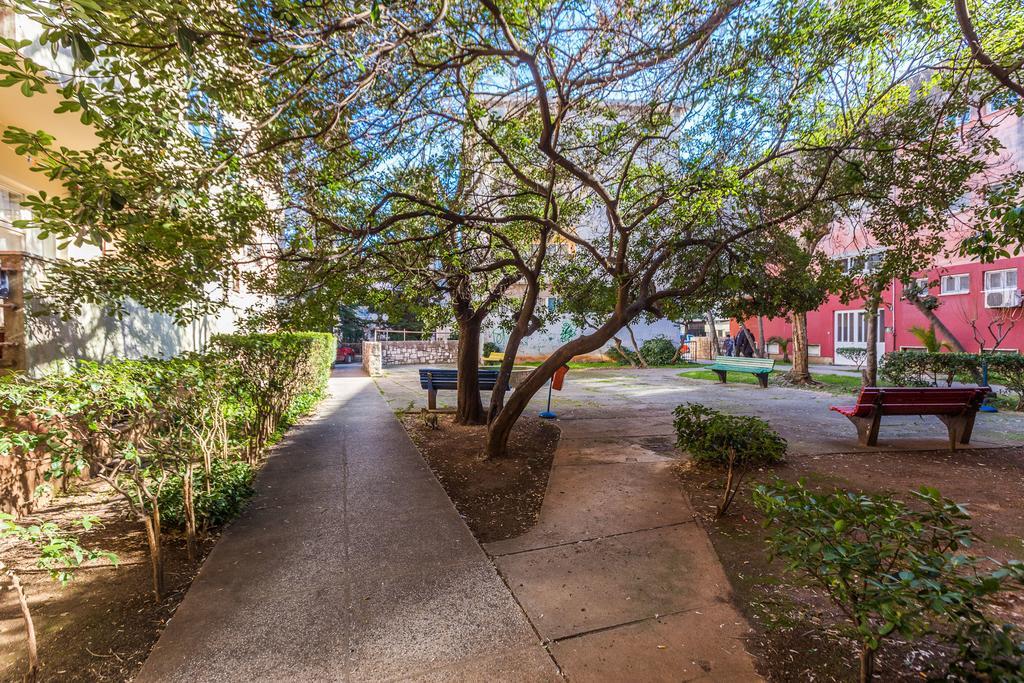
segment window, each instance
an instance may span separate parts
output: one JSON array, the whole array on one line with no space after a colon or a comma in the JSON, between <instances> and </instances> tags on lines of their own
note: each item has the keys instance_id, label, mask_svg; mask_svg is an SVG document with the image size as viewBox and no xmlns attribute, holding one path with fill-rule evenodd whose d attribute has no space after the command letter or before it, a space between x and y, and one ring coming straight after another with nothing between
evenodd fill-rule
<instances>
[{"instance_id":1,"label":"window","mask_svg":"<svg viewBox=\"0 0 1024 683\"><path fill-rule=\"evenodd\" d=\"M821 357L821 344L808 344L808 355L814 357Z\"/></svg>"},{"instance_id":2,"label":"window","mask_svg":"<svg viewBox=\"0 0 1024 683\"><path fill-rule=\"evenodd\" d=\"M940 292L943 295L947 295L964 294L970 292L969 281L969 274L963 274L949 275L941 277Z\"/></svg>"},{"instance_id":3,"label":"window","mask_svg":"<svg viewBox=\"0 0 1024 683\"><path fill-rule=\"evenodd\" d=\"M1016 106L1020 100L1019 95L1006 89L1000 89L998 93L993 96L989 101L990 111L994 112L1006 108Z\"/></svg>"},{"instance_id":4,"label":"window","mask_svg":"<svg viewBox=\"0 0 1024 683\"><path fill-rule=\"evenodd\" d=\"M559 303L559 299L555 297L547 297L546 302L546 306L548 311L554 313L558 307Z\"/></svg>"},{"instance_id":5,"label":"window","mask_svg":"<svg viewBox=\"0 0 1024 683\"><path fill-rule=\"evenodd\" d=\"M1004 269L1006 270L989 271L984 273L985 308L1008 308L1018 306L1020 302L1019 291L1017 287L1018 278L1016 269Z\"/></svg>"},{"instance_id":6,"label":"window","mask_svg":"<svg viewBox=\"0 0 1024 683\"><path fill-rule=\"evenodd\" d=\"M924 298L930 295L929 289L930 287L930 280L927 278L915 278L914 283L918 298Z\"/></svg>"},{"instance_id":7,"label":"window","mask_svg":"<svg viewBox=\"0 0 1024 683\"><path fill-rule=\"evenodd\" d=\"M991 271L984 273L985 292L991 292L1017 289L1017 273L1016 269L1009 269L1005 270Z\"/></svg>"},{"instance_id":8,"label":"window","mask_svg":"<svg viewBox=\"0 0 1024 683\"><path fill-rule=\"evenodd\" d=\"M884 251L874 251L876 252L858 254L847 256L842 256L837 258L841 265L842 269L845 274L859 275L875 272L881 265L884 255Z\"/></svg>"},{"instance_id":9,"label":"window","mask_svg":"<svg viewBox=\"0 0 1024 683\"><path fill-rule=\"evenodd\" d=\"M0 225L6 226L10 227L15 220L21 220L29 218L30 214L28 210L21 206L21 202L25 199L25 195L0 187Z\"/></svg>"},{"instance_id":10,"label":"window","mask_svg":"<svg viewBox=\"0 0 1024 683\"><path fill-rule=\"evenodd\" d=\"M836 311L835 330L835 341L837 346L853 344L855 345L866 344L867 338L867 331L866 312L862 310ZM884 310L879 309L878 314L878 340L880 343L884 335Z\"/></svg>"}]
</instances>

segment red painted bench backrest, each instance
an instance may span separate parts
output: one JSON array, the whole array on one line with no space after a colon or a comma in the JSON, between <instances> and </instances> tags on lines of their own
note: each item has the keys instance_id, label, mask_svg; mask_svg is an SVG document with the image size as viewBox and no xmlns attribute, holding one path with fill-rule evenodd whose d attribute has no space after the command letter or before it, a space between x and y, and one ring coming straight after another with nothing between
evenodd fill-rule
<instances>
[{"instance_id":1,"label":"red painted bench backrest","mask_svg":"<svg viewBox=\"0 0 1024 683\"><path fill-rule=\"evenodd\" d=\"M880 406L882 414L958 414L965 408L972 405L977 409L989 389L982 387L948 388L883 388L872 387L862 389L857 401L856 414L867 414L872 412L874 406Z\"/></svg>"}]
</instances>

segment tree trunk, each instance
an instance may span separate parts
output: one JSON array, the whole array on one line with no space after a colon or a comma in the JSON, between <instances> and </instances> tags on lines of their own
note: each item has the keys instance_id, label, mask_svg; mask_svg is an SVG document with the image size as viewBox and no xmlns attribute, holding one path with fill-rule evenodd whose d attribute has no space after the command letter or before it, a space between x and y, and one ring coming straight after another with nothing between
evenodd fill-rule
<instances>
[{"instance_id":1,"label":"tree trunk","mask_svg":"<svg viewBox=\"0 0 1024 683\"><path fill-rule=\"evenodd\" d=\"M558 369L567 363L575 356L595 351L611 339L618 330L631 318L622 314L613 315L599 328L590 334L581 336L565 344L553 353L526 377L489 425L484 455L489 459L506 456L508 440L515 424L535 394L542 388Z\"/></svg>"},{"instance_id":2,"label":"tree trunk","mask_svg":"<svg viewBox=\"0 0 1024 683\"><path fill-rule=\"evenodd\" d=\"M708 312L705 317L708 330L706 335L709 337L711 345L711 356L716 356L721 355L721 347L715 325L715 319L713 313Z\"/></svg>"},{"instance_id":3,"label":"tree trunk","mask_svg":"<svg viewBox=\"0 0 1024 683\"><path fill-rule=\"evenodd\" d=\"M613 345L623 359L624 358L633 368L639 368L640 366L636 360L626 352L619 337L613 337Z\"/></svg>"},{"instance_id":4,"label":"tree trunk","mask_svg":"<svg viewBox=\"0 0 1024 683\"><path fill-rule=\"evenodd\" d=\"M767 346L765 336L764 319L760 314L757 318L759 331L758 348L758 356L761 358L767 358Z\"/></svg>"},{"instance_id":5,"label":"tree trunk","mask_svg":"<svg viewBox=\"0 0 1024 683\"><path fill-rule=\"evenodd\" d=\"M792 313L792 344L793 348L792 361L792 367L786 377L791 384L813 384L814 380L809 370L809 349L807 331L807 312Z\"/></svg>"},{"instance_id":6,"label":"tree trunk","mask_svg":"<svg viewBox=\"0 0 1024 683\"><path fill-rule=\"evenodd\" d=\"M864 384L868 387L877 387L878 362L877 345L879 336L878 321L878 308L881 302L880 294L872 294L866 301L865 311L866 321L866 340L867 344L864 373Z\"/></svg>"},{"instance_id":7,"label":"tree trunk","mask_svg":"<svg viewBox=\"0 0 1024 683\"><path fill-rule=\"evenodd\" d=\"M36 634L26 595L24 591L18 575L12 571L10 575L12 585L17 595L22 616L25 625L28 662L28 667L25 677L26 683L34 683L37 679L39 667L39 661Z\"/></svg>"},{"instance_id":8,"label":"tree trunk","mask_svg":"<svg viewBox=\"0 0 1024 683\"><path fill-rule=\"evenodd\" d=\"M151 571L155 601L160 602L164 593L164 567L162 553L159 509L154 502L152 513L144 516L144 521L151 562Z\"/></svg>"},{"instance_id":9,"label":"tree trunk","mask_svg":"<svg viewBox=\"0 0 1024 683\"><path fill-rule=\"evenodd\" d=\"M639 366L646 369L649 365L643 356L640 347L637 342L631 326L627 324L626 327L628 333L632 344L636 353Z\"/></svg>"},{"instance_id":10,"label":"tree trunk","mask_svg":"<svg viewBox=\"0 0 1024 683\"><path fill-rule=\"evenodd\" d=\"M861 646L860 660L859 683L869 683L873 680L875 669L875 650L868 647L866 643Z\"/></svg>"},{"instance_id":11,"label":"tree trunk","mask_svg":"<svg viewBox=\"0 0 1024 683\"><path fill-rule=\"evenodd\" d=\"M196 551L196 525L193 484L194 466L191 461L186 464L183 479L183 485L182 492L184 513L186 525L186 538L187 552L189 561L194 562L197 554Z\"/></svg>"},{"instance_id":12,"label":"tree trunk","mask_svg":"<svg viewBox=\"0 0 1024 683\"><path fill-rule=\"evenodd\" d=\"M498 383L492 392L487 414L488 425L498 415L503 408L507 385L513 369L518 350L523 339L533 332L539 325L532 325L533 318L540 291L538 283L535 279L528 279L522 305L516 319L516 323L511 332L505 346L504 357L499 370Z\"/></svg>"},{"instance_id":13,"label":"tree trunk","mask_svg":"<svg viewBox=\"0 0 1024 683\"><path fill-rule=\"evenodd\" d=\"M481 320L475 315L471 315L458 320L459 334L457 358L458 377L457 386L457 403L455 422L461 425L481 425L487 423L478 385L480 354Z\"/></svg>"}]
</instances>

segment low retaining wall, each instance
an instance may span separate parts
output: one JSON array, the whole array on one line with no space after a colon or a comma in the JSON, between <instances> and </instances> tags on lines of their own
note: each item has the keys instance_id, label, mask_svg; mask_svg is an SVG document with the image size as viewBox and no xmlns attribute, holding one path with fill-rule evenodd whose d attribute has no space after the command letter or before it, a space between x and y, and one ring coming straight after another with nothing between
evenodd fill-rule
<instances>
[{"instance_id":1,"label":"low retaining wall","mask_svg":"<svg viewBox=\"0 0 1024 683\"><path fill-rule=\"evenodd\" d=\"M362 362L364 371L371 376L379 375L384 367L399 365L424 365L451 364L457 361L458 340L432 340L430 341L390 341L362 342Z\"/></svg>"}]
</instances>

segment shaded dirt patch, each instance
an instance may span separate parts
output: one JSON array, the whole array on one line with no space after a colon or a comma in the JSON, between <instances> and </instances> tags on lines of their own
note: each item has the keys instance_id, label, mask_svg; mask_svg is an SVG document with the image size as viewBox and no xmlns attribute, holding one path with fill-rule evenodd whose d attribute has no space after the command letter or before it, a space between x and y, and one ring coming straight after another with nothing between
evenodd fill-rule
<instances>
[{"instance_id":1,"label":"shaded dirt patch","mask_svg":"<svg viewBox=\"0 0 1024 683\"><path fill-rule=\"evenodd\" d=\"M88 514L97 516L103 525L78 535L83 546L116 552L120 565L112 568L106 561L96 566L83 566L65 589L46 574L33 568L35 557L27 546L9 543L0 547L4 560L17 567L29 598L38 639L41 664L40 681L128 681L138 672L168 619L172 616L216 538L207 538L200 544L198 561L188 562L183 539L165 535L167 594L159 604L153 600L145 538L140 523L128 515L125 503L95 482L68 496L61 497L18 522L53 521L70 530L72 521ZM13 591L0 591L0 681L22 681L26 659L24 627Z\"/></svg>"},{"instance_id":2,"label":"shaded dirt patch","mask_svg":"<svg viewBox=\"0 0 1024 683\"><path fill-rule=\"evenodd\" d=\"M511 434L509 457L484 461L481 457L487 427L456 425L450 415L438 414L437 429L431 428L420 414L405 414L402 421L412 439L473 533L481 543L497 541L521 535L536 523L544 497L554 452L557 445L560 431L554 424L537 418L522 417Z\"/></svg>"},{"instance_id":3,"label":"shaded dirt patch","mask_svg":"<svg viewBox=\"0 0 1024 683\"><path fill-rule=\"evenodd\" d=\"M849 627L825 596L795 575L784 573L782 561L767 562L760 513L749 503L749 490L759 481L768 481L777 476L791 482L803 477L809 487L820 490L845 489L871 493L886 492L901 497L922 485L935 486L947 497L966 505L972 515L971 523L984 542L973 548L974 554L1004 560L1024 556L1024 449L980 449L951 452L882 452L789 456L785 465L752 473L725 520L713 521L714 508L720 498L724 478L721 472L680 464L679 477L712 540L733 587L736 602L756 631L748 645L758 659L760 672L771 681L855 681L857 645ZM891 640L884 643L877 657L881 681L920 681L929 674L941 672L951 652L942 642L924 639L913 642ZM1000 619L1024 626L1024 594L1007 592L997 607Z\"/></svg>"}]
</instances>

